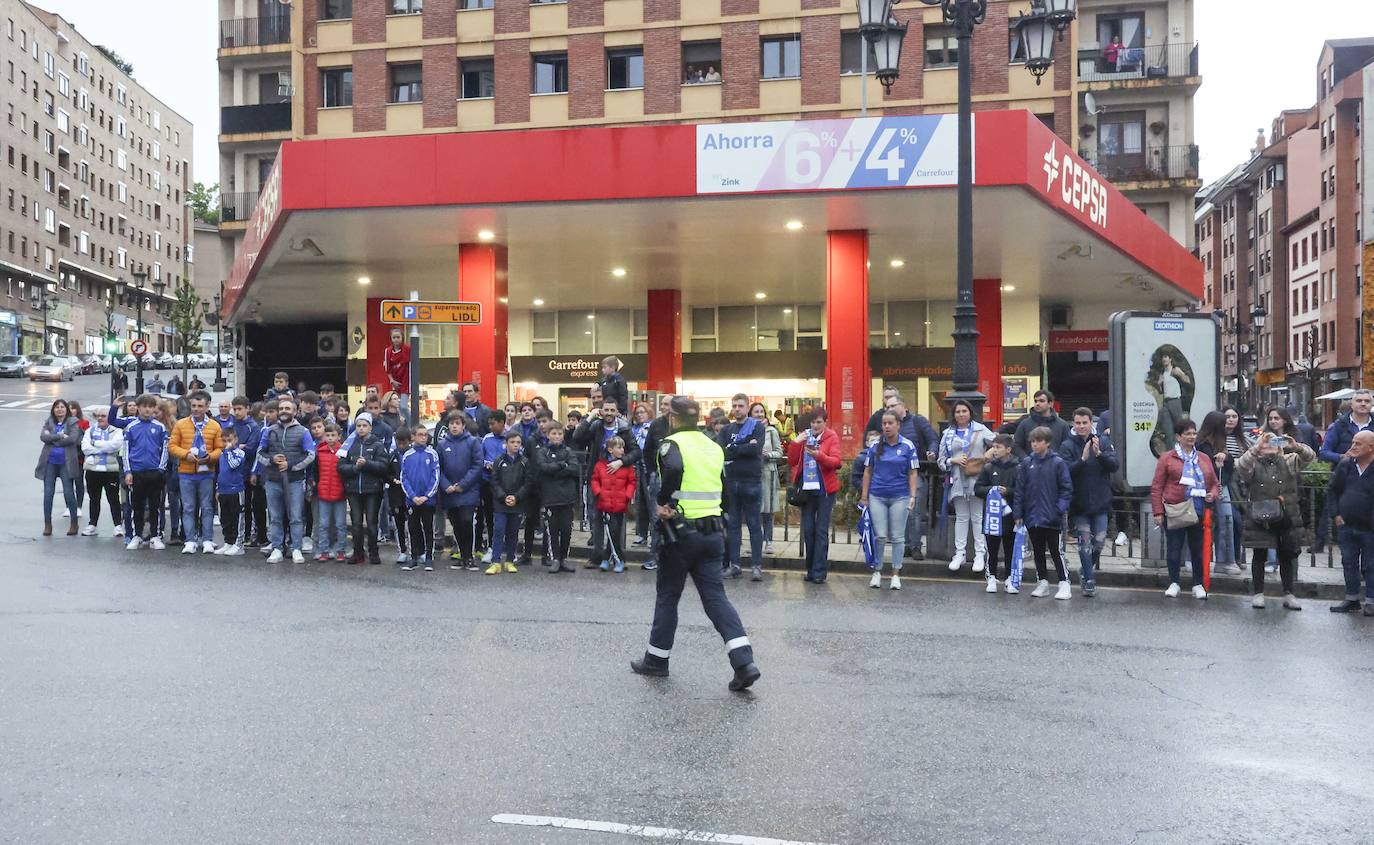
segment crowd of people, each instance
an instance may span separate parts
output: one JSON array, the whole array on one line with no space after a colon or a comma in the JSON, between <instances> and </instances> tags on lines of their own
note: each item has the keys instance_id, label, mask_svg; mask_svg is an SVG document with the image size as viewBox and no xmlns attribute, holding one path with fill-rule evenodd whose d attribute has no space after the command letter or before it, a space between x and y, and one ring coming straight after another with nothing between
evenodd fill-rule
<instances>
[{"instance_id":1,"label":"crowd of people","mask_svg":"<svg viewBox=\"0 0 1374 845\"><path fill-rule=\"evenodd\" d=\"M562 422L540 397L495 409L484 404L474 383L450 394L437 425L410 425L399 392L369 393L356 411L327 384L318 392L292 390L283 372L259 402L240 395L211 412L209 394L196 389L175 401L146 394L85 414L77 404L57 399L43 427L37 477L43 481L44 534L52 534L52 505L60 482L72 534L96 535L105 503L114 535L132 550L182 544L181 552L238 555L257 545L271 564L290 559L380 564L380 543L396 542L398 566L429 571L445 553L452 569L514 573L537 557L549 572L568 573L573 523L591 531L587 567L623 574L630 517L637 547L652 547L657 454L670 430L668 396L655 408L631 405L618 359L606 358L585 415L574 411ZM899 589L904 558L921 559L928 495L939 495L939 512L954 525L950 571L968 568L986 579L986 592L1019 592L1021 570L1012 560L1024 553L1034 560L1034 597L1072 598L1072 578L1065 558L1064 529L1076 540L1080 593L1091 598L1108 536L1118 461L1108 414L1082 407L1060 418L1048 391L1037 391L1028 415L993 432L957 401L941 431L890 388L867 426L865 447L851 466L851 485L871 532L871 586ZM1302 609L1295 593L1296 562L1302 546L1322 548L1334 523L1345 569L1346 599L1331 609L1374 616L1374 475L1364 472L1374 458L1374 421L1370 392L1360 390L1322 438L1281 407L1269 409L1257 431L1247 431L1236 408L1174 422L1176 444L1157 459L1149 512L1164 534L1170 598L1181 594L1183 554L1190 562L1192 596L1204 600L1204 523L1211 523L1213 572L1240 576L1244 550L1249 548L1253 605L1263 608L1265 573L1278 572L1286 609ZM791 421L740 393L703 420L703 428L724 450L725 576L740 577L747 562L752 580L763 580L763 558L773 553L773 516L785 503L800 509L800 545L809 583L826 581L832 516L840 488L841 444L822 407ZM1300 505L1300 471L1316 458L1333 465L1324 510L1309 516ZM920 470L923 463L940 468L938 491Z\"/></svg>"}]
</instances>

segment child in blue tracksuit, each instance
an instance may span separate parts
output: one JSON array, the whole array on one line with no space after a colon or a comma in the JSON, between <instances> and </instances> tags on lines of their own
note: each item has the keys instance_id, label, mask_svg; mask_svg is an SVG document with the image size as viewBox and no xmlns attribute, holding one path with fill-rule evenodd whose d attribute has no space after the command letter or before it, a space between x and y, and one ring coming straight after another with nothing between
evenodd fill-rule
<instances>
[{"instance_id":1,"label":"child in blue tracksuit","mask_svg":"<svg viewBox=\"0 0 1374 845\"><path fill-rule=\"evenodd\" d=\"M402 569L408 572L421 565L425 571L433 571L435 499L440 485L440 460L437 452L429 446L429 432L423 425L414 428L412 445L401 459L401 482L408 509L407 523L410 533L412 554Z\"/></svg>"},{"instance_id":2,"label":"child in blue tracksuit","mask_svg":"<svg viewBox=\"0 0 1374 845\"><path fill-rule=\"evenodd\" d=\"M138 417L123 426L128 461L125 470L125 483L130 486L134 533L127 545L128 550L138 550L146 541L156 551L166 547L158 534L161 497L165 483L165 468L167 464L168 429L155 416L158 405L157 399L146 393L137 400Z\"/></svg>"},{"instance_id":3,"label":"child in blue tracksuit","mask_svg":"<svg viewBox=\"0 0 1374 845\"><path fill-rule=\"evenodd\" d=\"M240 541L240 518L243 511L243 500L245 488L244 467L247 451L239 444L236 427L229 425L222 430L224 446L220 456L216 478L217 500L224 543L214 554L235 556L244 554Z\"/></svg>"},{"instance_id":4,"label":"child in blue tracksuit","mask_svg":"<svg viewBox=\"0 0 1374 845\"><path fill-rule=\"evenodd\" d=\"M487 422L489 430L482 438L483 467L480 485L480 499L477 517L478 538L475 543L475 548L486 548L482 561L491 562L495 511L492 495L491 474L495 462L505 451L505 439L506 415L502 409L495 409L488 415Z\"/></svg>"}]
</instances>

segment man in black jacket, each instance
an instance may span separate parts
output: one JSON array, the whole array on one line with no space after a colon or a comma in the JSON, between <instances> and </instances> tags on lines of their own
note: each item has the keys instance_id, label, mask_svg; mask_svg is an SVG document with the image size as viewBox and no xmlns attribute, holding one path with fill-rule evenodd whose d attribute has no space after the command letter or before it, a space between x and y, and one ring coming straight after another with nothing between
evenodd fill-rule
<instances>
[{"instance_id":1,"label":"man in black jacket","mask_svg":"<svg viewBox=\"0 0 1374 845\"><path fill-rule=\"evenodd\" d=\"M1059 453L1069 467L1073 490L1069 511L1070 523L1077 537L1082 576L1082 592L1087 598L1095 595L1095 572L1100 563L1100 557L1106 542L1108 516L1113 495L1111 477L1119 465L1116 453L1108 436L1093 434L1093 416L1090 409L1081 406L1074 411L1072 432L1061 443Z\"/></svg>"},{"instance_id":2,"label":"man in black jacket","mask_svg":"<svg viewBox=\"0 0 1374 845\"><path fill-rule=\"evenodd\" d=\"M1343 567L1346 591L1344 600L1329 609L1333 612L1352 612L1360 608L1360 581L1364 579L1364 598L1363 615L1374 617L1374 472L1368 471L1374 462L1374 432L1363 430L1354 434L1348 447L1348 456L1341 460L1332 471L1327 492L1328 509L1334 512Z\"/></svg>"},{"instance_id":3,"label":"man in black jacket","mask_svg":"<svg viewBox=\"0 0 1374 845\"><path fill-rule=\"evenodd\" d=\"M736 393L731 400L731 421L720 431L717 442L725 452L725 494L727 531L723 569L726 577L735 578L741 574L741 549L743 528L748 525L751 550L751 581L762 581L762 548L763 540L761 520L762 494L762 456L766 424L747 416L750 400L748 394Z\"/></svg>"},{"instance_id":4,"label":"man in black jacket","mask_svg":"<svg viewBox=\"0 0 1374 845\"><path fill-rule=\"evenodd\" d=\"M1030 453L1029 435L1035 428L1043 426L1051 430L1051 451L1057 451L1065 438L1070 432L1071 427L1066 421L1057 415L1053 407L1054 395L1046 390L1037 390L1033 395L1033 409L1017 423L1014 436L1018 458L1023 458Z\"/></svg>"},{"instance_id":5,"label":"man in black jacket","mask_svg":"<svg viewBox=\"0 0 1374 845\"><path fill-rule=\"evenodd\" d=\"M649 514L651 519L645 536L651 536L658 519L656 511L652 504L657 494L659 482L657 456L661 443L671 432L671 419L670 412L672 395L664 394L659 397L659 416L650 422L646 435L645 445L642 450L645 487L650 498ZM657 568L657 563L653 558L641 565L644 570L653 570ZM641 544L636 540L635 545Z\"/></svg>"}]
</instances>

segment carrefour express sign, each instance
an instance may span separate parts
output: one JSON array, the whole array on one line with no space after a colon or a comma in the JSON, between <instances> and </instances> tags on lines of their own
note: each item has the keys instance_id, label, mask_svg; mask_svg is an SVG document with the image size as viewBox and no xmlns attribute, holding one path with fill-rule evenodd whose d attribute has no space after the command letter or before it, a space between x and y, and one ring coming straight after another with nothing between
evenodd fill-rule
<instances>
[{"instance_id":1,"label":"carrefour express sign","mask_svg":"<svg viewBox=\"0 0 1374 845\"><path fill-rule=\"evenodd\" d=\"M951 114L847 119L697 125L696 130L697 190L698 194L955 185L957 176L957 120Z\"/></svg>"}]
</instances>

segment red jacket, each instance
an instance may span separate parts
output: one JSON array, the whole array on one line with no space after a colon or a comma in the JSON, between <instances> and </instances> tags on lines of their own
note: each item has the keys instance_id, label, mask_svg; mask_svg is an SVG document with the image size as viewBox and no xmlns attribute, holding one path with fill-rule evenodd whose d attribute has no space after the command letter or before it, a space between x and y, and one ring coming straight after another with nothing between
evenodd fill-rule
<instances>
[{"instance_id":1,"label":"red jacket","mask_svg":"<svg viewBox=\"0 0 1374 845\"><path fill-rule=\"evenodd\" d=\"M338 455L342 448L341 441L333 444L320 443L317 449L316 465L318 469L317 493L319 500L329 502L344 501L345 495L342 481L338 467Z\"/></svg>"},{"instance_id":2,"label":"red jacket","mask_svg":"<svg viewBox=\"0 0 1374 845\"><path fill-rule=\"evenodd\" d=\"M411 348L409 344L403 342L399 350L394 350L389 342L384 350L383 357L384 368L390 382L390 389L401 394L410 390L410 364Z\"/></svg>"},{"instance_id":3,"label":"red jacket","mask_svg":"<svg viewBox=\"0 0 1374 845\"><path fill-rule=\"evenodd\" d=\"M1163 516L1165 503L1176 504L1184 501L1189 495L1189 488L1180 482L1184 463L1175 450L1171 449L1158 459L1151 487L1152 514L1156 516ZM1205 489L1213 494L1214 501L1220 494L1220 487L1211 458L1204 453L1198 452L1198 464L1203 476Z\"/></svg>"},{"instance_id":4,"label":"red jacket","mask_svg":"<svg viewBox=\"0 0 1374 845\"><path fill-rule=\"evenodd\" d=\"M816 458L825 491L830 495L839 491L840 485L838 470L841 465L841 458L839 436L833 429L827 428L820 437ZM801 483L802 463L804 452L804 444L809 440L809 431L787 445L787 456L791 477L796 485Z\"/></svg>"},{"instance_id":5,"label":"red jacket","mask_svg":"<svg viewBox=\"0 0 1374 845\"><path fill-rule=\"evenodd\" d=\"M637 480L634 467L626 465L613 474L608 471L608 462L604 458L596 463L591 479L591 488L596 500L596 508L601 513L626 513L635 495Z\"/></svg>"}]
</instances>

